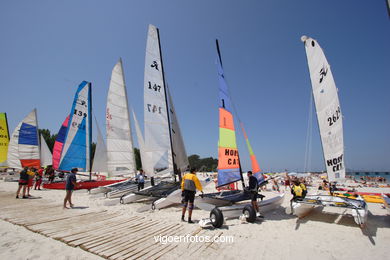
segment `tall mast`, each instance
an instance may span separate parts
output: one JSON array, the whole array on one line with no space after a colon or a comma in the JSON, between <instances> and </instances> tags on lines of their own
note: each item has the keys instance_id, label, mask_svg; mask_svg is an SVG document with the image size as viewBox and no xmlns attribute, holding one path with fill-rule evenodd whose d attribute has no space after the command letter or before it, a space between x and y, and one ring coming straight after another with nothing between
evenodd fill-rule
<instances>
[{"instance_id":1,"label":"tall mast","mask_svg":"<svg viewBox=\"0 0 390 260\"><path fill-rule=\"evenodd\" d=\"M92 84L93 83L89 82L89 88L88 95L89 95L88 99L90 103L88 105L88 110L89 116L88 114L89 132L89 163L89 179L91 182L92 178Z\"/></svg>"},{"instance_id":2,"label":"tall mast","mask_svg":"<svg viewBox=\"0 0 390 260\"><path fill-rule=\"evenodd\" d=\"M171 129L171 122L170 118L169 111L167 96L167 89L166 91L167 85L165 80L165 76L164 69L162 55L160 39L159 30L160 29L156 28L158 40L159 49L161 64L162 74L164 87L164 91L166 106L166 110L168 122L169 132L170 142L171 148L171 152L174 174L174 178L176 183L176 175L179 175L179 181L181 181L181 174L178 174L177 166L176 166L174 153L173 148L172 136Z\"/></svg>"}]
</instances>

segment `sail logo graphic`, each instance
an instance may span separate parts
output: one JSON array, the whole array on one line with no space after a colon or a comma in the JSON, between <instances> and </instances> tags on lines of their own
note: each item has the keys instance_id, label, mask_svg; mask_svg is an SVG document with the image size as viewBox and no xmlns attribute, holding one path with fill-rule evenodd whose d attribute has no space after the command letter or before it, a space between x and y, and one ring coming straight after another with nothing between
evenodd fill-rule
<instances>
[{"instance_id":1,"label":"sail logo graphic","mask_svg":"<svg viewBox=\"0 0 390 260\"><path fill-rule=\"evenodd\" d=\"M339 157L327 160L327 165L328 167L332 167L333 172L335 172L339 171L343 169L343 154L339 156Z\"/></svg>"},{"instance_id":2,"label":"sail logo graphic","mask_svg":"<svg viewBox=\"0 0 390 260\"><path fill-rule=\"evenodd\" d=\"M159 71L158 65L157 61L153 61L153 63L151 65L152 68L154 68Z\"/></svg>"},{"instance_id":3,"label":"sail logo graphic","mask_svg":"<svg viewBox=\"0 0 390 260\"><path fill-rule=\"evenodd\" d=\"M112 130L112 127L110 121L111 123L112 117L112 116L109 110L111 109L107 108L106 111L106 118L107 126L107 130Z\"/></svg>"},{"instance_id":4,"label":"sail logo graphic","mask_svg":"<svg viewBox=\"0 0 390 260\"><path fill-rule=\"evenodd\" d=\"M323 68L320 70L319 75L320 73L320 78L319 83L323 83L322 82L324 78L327 74L328 72L328 67L327 69L324 65Z\"/></svg>"}]
</instances>

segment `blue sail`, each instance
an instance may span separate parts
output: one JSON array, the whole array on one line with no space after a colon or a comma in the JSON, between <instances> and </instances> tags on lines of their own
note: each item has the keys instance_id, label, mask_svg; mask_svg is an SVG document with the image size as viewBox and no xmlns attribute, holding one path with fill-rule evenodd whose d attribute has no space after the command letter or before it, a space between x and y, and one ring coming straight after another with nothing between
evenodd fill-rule
<instances>
[{"instance_id":1,"label":"blue sail","mask_svg":"<svg viewBox=\"0 0 390 260\"><path fill-rule=\"evenodd\" d=\"M78 87L71 109L69 121L61 154L59 168L60 170L69 171L73 168L77 168L83 171L90 171L91 143L92 139L91 118L91 83L89 82L83 81Z\"/></svg>"}]
</instances>

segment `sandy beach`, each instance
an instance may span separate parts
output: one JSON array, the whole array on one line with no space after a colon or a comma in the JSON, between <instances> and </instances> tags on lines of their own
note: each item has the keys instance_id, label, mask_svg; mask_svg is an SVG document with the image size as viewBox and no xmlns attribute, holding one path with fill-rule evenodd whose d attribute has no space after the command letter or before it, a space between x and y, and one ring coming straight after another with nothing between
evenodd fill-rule
<instances>
[{"instance_id":1,"label":"sandy beach","mask_svg":"<svg viewBox=\"0 0 390 260\"><path fill-rule=\"evenodd\" d=\"M227 220L222 229L201 229L199 225L180 222L180 207L172 207L160 210L137 213L137 209L146 205L142 203L110 206L104 206L105 197L97 195L90 195L84 190L76 191L73 195L74 209L62 209L62 203L65 192L60 190L34 190L30 193L37 199L15 199L17 183L0 181L0 204L2 209L0 215L1 246L0 259L97 259L132 259L171 259L179 257L189 259L311 259L374 259L387 259L390 252L390 217L380 204L369 203L368 223L362 230L342 208L325 208L322 212L316 209L309 215L302 219L289 215L289 202L291 195L286 192L286 197L281 207L274 211L265 213L265 220L254 223L243 223L238 219ZM227 242L196 242L184 241L186 236L218 237ZM196 209L192 215L195 221L208 216L208 212ZM166 241L169 236L182 236L182 242ZM80 233L85 234L82 239L74 235ZM272 196L272 192L265 192L266 197Z\"/></svg>"}]
</instances>

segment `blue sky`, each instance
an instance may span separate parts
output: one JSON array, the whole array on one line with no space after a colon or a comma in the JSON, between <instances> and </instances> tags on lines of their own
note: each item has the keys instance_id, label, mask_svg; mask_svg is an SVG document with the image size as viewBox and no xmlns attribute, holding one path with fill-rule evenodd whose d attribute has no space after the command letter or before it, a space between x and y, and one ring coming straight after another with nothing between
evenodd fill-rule
<instances>
[{"instance_id":1,"label":"blue sky","mask_svg":"<svg viewBox=\"0 0 390 260\"><path fill-rule=\"evenodd\" d=\"M261 168L266 171L288 170L296 171L303 170L311 88L304 47L300 39L303 34L315 38L323 48L333 72L344 116L345 163L348 169L379 170L390 170L390 83L390 21L384 0L370 1L335 0L323 1L304 0L298 1L259 1L199 0L129 1L125 0L107 1L88 0L50 1L0 1L0 81L1 93L0 112L7 112L11 132L17 123L35 107L38 111L39 126L56 132L69 111L77 85L84 79L93 83L93 110L103 130L105 103L111 71L120 56L123 60L129 99L139 118L143 118L143 75L147 28L149 23L159 27L166 78L171 90L188 154L217 157L218 123L218 79L214 62L216 57L215 38L219 39L225 73L236 108L245 127ZM313 170L324 170L324 165L319 135L315 115L313 119L311 166ZM243 137L238 130L238 141L244 170L248 170L250 165Z\"/></svg>"}]
</instances>

